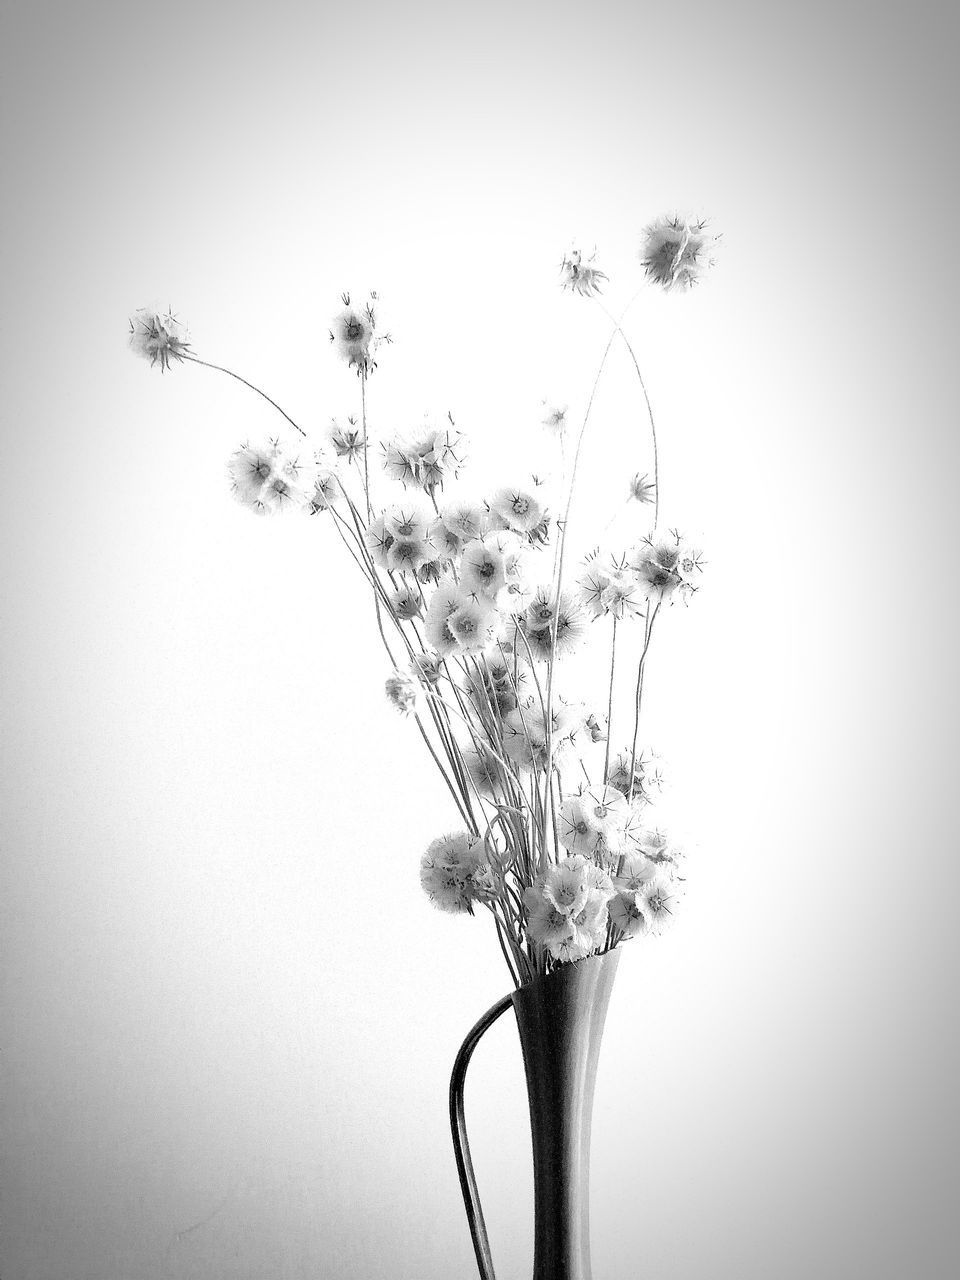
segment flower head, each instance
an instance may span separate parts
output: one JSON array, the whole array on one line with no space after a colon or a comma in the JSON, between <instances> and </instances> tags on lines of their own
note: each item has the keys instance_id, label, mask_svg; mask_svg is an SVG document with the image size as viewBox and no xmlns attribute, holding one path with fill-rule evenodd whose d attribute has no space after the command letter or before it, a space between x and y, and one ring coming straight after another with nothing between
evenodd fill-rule
<instances>
[{"instance_id":1,"label":"flower head","mask_svg":"<svg viewBox=\"0 0 960 1280\"><path fill-rule=\"evenodd\" d=\"M608 875L587 858L573 854L556 865L548 866L525 892L523 900L528 914L527 929L531 939L544 945L555 959L569 961L584 958L603 943L608 916L607 904L615 891Z\"/></svg>"},{"instance_id":2,"label":"flower head","mask_svg":"<svg viewBox=\"0 0 960 1280\"><path fill-rule=\"evenodd\" d=\"M486 891L484 872L486 864L483 854L483 842L478 838L464 832L446 835L432 842L421 859L421 885L435 906L444 911L452 913L472 913L473 903L482 899Z\"/></svg>"},{"instance_id":3,"label":"flower head","mask_svg":"<svg viewBox=\"0 0 960 1280\"><path fill-rule=\"evenodd\" d=\"M311 475L311 485L307 493L304 508L307 513L312 515L331 509L338 504L342 496L342 491L336 474L331 468L323 466L319 458L317 464Z\"/></svg>"},{"instance_id":4,"label":"flower head","mask_svg":"<svg viewBox=\"0 0 960 1280\"><path fill-rule=\"evenodd\" d=\"M655 501L656 489L654 482L650 481L646 474L637 473L632 478L630 482L629 498L641 504L651 504Z\"/></svg>"},{"instance_id":5,"label":"flower head","mask_svg":"<svg viewBox=\"0 0 960 1280\"><path fill-rule=\"evenodd\" d=\"M660 871L644 884L638 896L642 903L643 909L650 915L654 931L660 932L674 916L679 896L676 884L671 877Z\"/></svg>"},{"instance_id":6,"label":"flower head","mask_svg":"<svg viewBox=\"0 0 960 1280\"><path fill-rule=\"evenodd\" d=\"M523 534L530 535L537 529L544 517L544 507L538 498L528 490L504 488L497 491L490 501L490 508L506 527Z\"/></svg>"},{"instance_id":7,"label":"flower head","mask_svg":"<svg viewBox=\"0 0 960 1280\"><path fill-rule=\"evenodd\" d=\"M275 438L264 446L256 447L246 444L235 450L228 460L227 469L231 484L231 489L238 502L259 514L272 514L302 506L307 499L305 487L311 471L295 456L287 455Z\"/></svg>"},{"instance_id":8,"label":"flower head","mask_svg":"<svg viewBox=\"0 0 960 1280\"><path fill-rule=\"evenodd\" d=\"M604 565L596 562L589 565L579 583L581 597L587 610L594 619L610 616L617 620L638 616L643 610L645 599L635 573L623 565Z\"/></svg>"},{"instance_id":9,"label":"flower head","mask_svg":"<svg viewBox=\"0 0 960 1280\"><path fill-rule=\"evenodd\" d=\"M629 566L635 571L641 591L651 601L668 601L677 591L686 604L698 587L697 579L702 571L702 555L687 546L678 531L674 529L664 532L654 532L628 553Z\"/></svg>"},{"instance_id":10,"label":"flower head","mask_svg":"<svg viewBox=\"0 0 960 1280\"><path fill-rule=\"evenodd\" d=\"M140 309L129 319L130 344L132 351L150 361L151 366L159 365L163 373L168 369L172 360L179 362L188 357L189 346L186 329L170 311L160 312L149 309Z\"/></svg>"},{"instance_id":11,"label":"flower head","mask_svg":"<svg viewBox=\"0 0 960 1280\"><path fill-rule=\"evenodd\" d=\"M592 254L585 262L580 249L572 248L564 257L561 267L561 286L586 297L592 297L602 292L602 287L609 277L593 265L595 254Z\"/></svg>"},{"instance_id":12,"label":"flower head","mask_svg":"<svg viewBox=\"0 0 960 1280\"><path fill-rule=\"evenodd\" d=\"M566 591L554 597L550 587L541 587L536 593L524 616L523 624L527 643L534 658L544 660L554 657L562 657L576 649L585 637L589 623L586 614L575 597Z\"/></svg>"},{"instance_id":13,"label":"flower head","mask_svg":"<svg viewBox=\"0 0 960 1280\"><path fill-rule=\"evenodd\" d=\"M368 376L376 366L375 355L380 344L391 342L390 334L378 334L375 307L377 295L371 291L366 302L360 305L352 304L349 293L342 294L343 309L333 320L329 335L340 357L361 376Z\"/></svg>"},{"instance_id":14,"label":"flower head","mask_svg":"<svg viewBox=\"0 0 960 1280\"><path fill-rule=\"evenodd\" d=\"M640 256L648 278L668 292L674 289L687 290L697 283L713 262L710 253L718 238L705 230L707 224L678 217L661 217L645 228Z\"/></svg>"},{"instance_id":15,"label":"flower head","mask_svg":"<svg viewBox=\"0 0 960 1280\"><path fill-rule=\"evenodd\" d=\"M390 477L408 487L419 487L430 496L443 487L445 482L456 477L463 463L462 451L463 435L455 429L452 418L449 425L442 427L427 426L410 440L398 438L384 445L384 467Z\"/></svg>"},{"instance_id":16,"label":"flower head","mask_svg":"<svg viewBox=\"0 0 960 1280\"><path fill-rule=\"evenodd\" d=\"M423 698L423 691L421 682L408 673L396 671L385 681L385 690L388 700L403 716L418 715Z\"/></svg>"},{"instance_id":17,"label":"flower head","mask_svg":"<svg viewBox=\"0 0 960 1280\"><path fill-rule=\"evenodd\" d=\"M338 458L349 463L359 463L363 456L365 437L362 427L358 425L355 419L350 416L344 425L334 420L331 427L330 434L331 444Z\"/></svg>"},{"instance_id":18,"label":"flower head","mask_svg":"<svg viewBox=\"0 0 960 1280\"><path fill-rule=\"evenodd\" d=\"M544 410L544 416L541 420L542 425L555 434L562 435L566 428L568 407L555 405L544 399L541 403Z\"/></svg>"}]
</instances>

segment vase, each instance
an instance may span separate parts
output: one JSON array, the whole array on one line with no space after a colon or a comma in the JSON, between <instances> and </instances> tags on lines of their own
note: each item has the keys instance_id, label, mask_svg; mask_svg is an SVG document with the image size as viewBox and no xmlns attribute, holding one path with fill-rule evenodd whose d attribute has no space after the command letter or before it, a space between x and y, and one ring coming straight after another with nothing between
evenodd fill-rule
<instances>
[{"instance_id":1,"label":"vase","mask_svg":"<svg viewBox=\"0 0 960 1280\"><path fill-rule=\"evenodd\" d=\"M450 1111L454 1146L469 1227L482 1280L496 1280L467 1139L464 1111L464 1086L467 1067L475 1047L486 1030L512 1005L515 1012L523 1056L530 1113L534 1176L534 1280L591 1280L589 1225L589 1169L591 1124L596 1071L605 1017L619 958L618 949L559 967L499 1000L470 1031L457 1057L450 1084Z\"/></svg>"}]
</instances>

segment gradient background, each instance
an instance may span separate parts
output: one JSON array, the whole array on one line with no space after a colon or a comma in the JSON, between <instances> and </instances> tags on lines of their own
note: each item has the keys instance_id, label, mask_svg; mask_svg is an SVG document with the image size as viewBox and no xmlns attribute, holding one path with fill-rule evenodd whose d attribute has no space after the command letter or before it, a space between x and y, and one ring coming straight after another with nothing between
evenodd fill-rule
<instances>
[{"instance_id":1,"label":"gradient background","mask_svg":"<svg viewBox=\"0 0 960 1280\"><path fill-rule=\"evenodd\" d=\"M432 913L416 882L420 850L454 818L418 742L382 700L383 666L363 596L319 523L255 521L226 495L222 463L239 439L276 429L270 410L234 382L189 366L161 379L125 350L126 315L147 302L169 303L189 321L198 353L242 370L311 427L355 408L356 384L329 352L325 329L340 290L377 288L396 340L372 386L372 428L386 431L450 406L471 438L478 468L515 474L519 434L537 455L540 397L580 404L606 335L600 314L556 289L556 263L573 236L599 247L616 307L637 288L636 236L649 217L677 208L708 216L725 235L720 265L689 298L643 292L630 321L661 421L665 516L702 536L710 571L695 608L668 616L652 651L648 734L668 760L674 825L691 852L685 910L671 936L624 954L600 1064L594 1147L595 1280L945 1279L957 1273L957 773L956 8L950 4L422 5L20 3L3 2L3 723L1 1272L4 1280L447 1280L474 1274L444 1114L448 1071L463 1034L507 983L486 925ZM476 1157L500 1280L528 1280L533 1246L529 1143L516 1032L504 1019L478 1051L467 1095ZM634 385L621 352L599 397L580 515L603 522L611 488L650 464Z\"/></svg>"}]
</instances>

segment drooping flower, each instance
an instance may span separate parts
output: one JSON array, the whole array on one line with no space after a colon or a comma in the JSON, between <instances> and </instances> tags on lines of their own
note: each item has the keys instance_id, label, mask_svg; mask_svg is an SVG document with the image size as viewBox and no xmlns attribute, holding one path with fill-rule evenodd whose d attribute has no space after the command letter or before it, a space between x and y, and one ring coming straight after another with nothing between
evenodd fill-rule
<instances>
[{"instance_id":1,"label":"drooping flower","mask_svg":"<svg viewBox=\"0 0 960 1280\"><path fill-rule=\"evenodd\" d=\"M473 904L483 898L485 891L483 841L465 832L446 835L430 843L421 860L421 885L435 906L449 913L472 913Z\"/></svg>"},{"instance_id":2,"label":"drooping flower","mask_svg":"<svg viewBox=\"0 0 960 1280\"><path fill-rule=\"evenodd\" d=\"M561 267L561 287L587 297L592 297L602 292L602 286L609 278L594 265L594 253L585 262L582 252L576 248L572 248L565 254Z\"/></svg>"},{"instance_id":3,"label":"drooping flower","mask_svg":"<svg viewBox=\"0 0 960 1280\"><path fill-rule=\"evenodd\" d=\"M412 655L411 664L412 669L419 677L425 688L432 689L439 683L442 671L442 660L438 655L426 652Z\"/></svg>"},{"instance_id":4,"label":"drooping flower","mask_svg":"<svg viewBox=\"0 0 960 1280\"><path fill-rule=\"evenodd\" d=\"M698 282L713 263L711 252L718 238L707 231L705 222L676 217L661 217L646 227L643 234L640 256L648 278L666 291L689 289Z\"/></svg>"},{"instance_id":5,"label":"drooping flower","mask_svg":"<svg viewBox=\"0 0 960 1280\"><path fill-rule=\"evenodd\" d=\"M335 345L338 355L361 376L368 376L376 366L376 353L380 345L391 341L390 334L378 333L375 306L377 295L371 292L364 303L358 305L352 304L349 293L342 294L343 310L334 318L330 331L330 340Z\"/></svg>"},{"instance_id":6,"label":"drooping flower","mask_svg":"<svg viewBox=\"0 0 960 1280\"><path fill-rule=\"evenodd\" d=\"M188 356L190 345L186 328L170 311L162 312L144 308L137 311L129 320L130 346L135 353L148 360L152 366L158 365L164 373L170 366L171 361L179 362Z\"/></svg>"},{"instance_id":7,"label":"drooping flower","mask_svg":"<svg viewBox=\"0 0 960 1280\"><path fill-rule=\"evenodd\" d=\"M407 672L394 671L387 679L385 683L385 691L389 701L403 716L418 715L423 698L423 691L421 683Z\"/></svg>"}]
</instances>

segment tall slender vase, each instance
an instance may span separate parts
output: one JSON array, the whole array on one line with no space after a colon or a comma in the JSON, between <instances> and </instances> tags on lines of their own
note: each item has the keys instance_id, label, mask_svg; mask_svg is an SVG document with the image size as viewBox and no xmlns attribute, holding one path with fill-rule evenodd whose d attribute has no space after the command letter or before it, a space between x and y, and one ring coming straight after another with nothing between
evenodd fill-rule
<instances>
[{"instance_id":1,"label":"tall slender vase","mask_svg":"<svg viewBox=\"0 0 960 1280\"><path fill-rule=\"evenodd\" d=\"M591 1124L596 1071L607 1008L619 959L619 949L563 966L507 995L489 1010L469 1033L458 1055L451 1080L450 1107L454 1146L469 1224L482 1280L496 1280L466 1135L463 1098L466 1069L479 1039L507 1008L514 1007L522 1047L530 1112L534 1170L535 1240L533 1280L591 1280L589 1229L589 1169Z\"/></svg>"}]
</instances>

